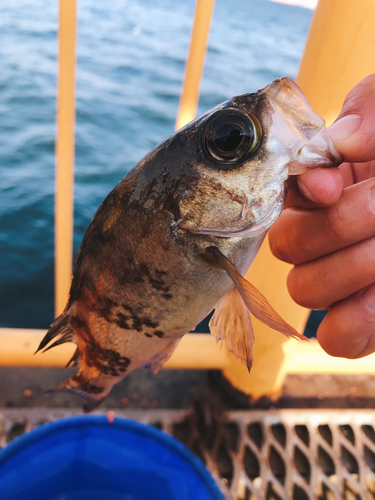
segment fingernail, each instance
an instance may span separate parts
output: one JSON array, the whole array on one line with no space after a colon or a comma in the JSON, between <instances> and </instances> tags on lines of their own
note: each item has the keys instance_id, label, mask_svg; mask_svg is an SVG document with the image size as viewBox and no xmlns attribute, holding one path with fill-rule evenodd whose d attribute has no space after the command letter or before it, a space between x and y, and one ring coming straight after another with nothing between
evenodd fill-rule
<instances>
[{"instance_id":1,"label":"fingernail","mask_svg":"<svg viewBox=\"0 0 375 500\"><path fill-rule=\"evenodd\" d=\"M317 201L311 194L299 177L298 176L297 181L298 187L303 197L314 202L318 202Z\"/></svg>"},{"instance_id":2,"label":"fingernail","mask_svg":"<svg viewBox=\"0 0 375 500\"><path fill-rule=\"evenodd\" d=\"M315 175L315 171L311 171L304 174L302 179L301 176L297 176L297 184L303 197L307 199L316 203L320 201L314 197L307 188L304 182L308 177L311 173L311 175Z\"/></svg>"},{"instance_id":3,"label":"fingernail","mask_svg":"<svg viewBox=\"0 0 375 500\"><path fill-rule=\"evenodd\" d=\"M370 191L370 195L371 205L372 213L375 214L375 186L372 186Z\"/></svg>"},{"instance_id":4,"label":"fingernail","mask_svg":"<svg viewBox=\"0 0 375 500\"><path fill-rule=\"evenodd\" d=\"M362 293L362 297L366 304L370 309L375 310L375 286L374 284L370 286Z\"/></svg>"},{"instance_id":5,"label":"fingernail","mask_svg":"<svg viewBox=\"0 0 375 500\"><path fill-rule=\"evenodd\" d=\"M357 114L351 114L343 117L329 127L328 126L328 131L330 135L333 140L342 140L348 137L358 129L362 122L362 117Z\"/></svg>"}]
</instances>

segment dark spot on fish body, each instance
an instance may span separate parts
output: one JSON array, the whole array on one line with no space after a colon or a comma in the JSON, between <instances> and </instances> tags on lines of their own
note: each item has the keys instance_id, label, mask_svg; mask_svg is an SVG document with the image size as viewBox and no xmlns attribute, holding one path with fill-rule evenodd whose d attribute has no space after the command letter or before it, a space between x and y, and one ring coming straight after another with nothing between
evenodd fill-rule
<instances>
[{"instance_id":1,"label":"dark spot on fish body","mask_svg":"<svg viewBox=\"0 0 375 500\"><path fill-rule=\"evenodd\" d=\"M144 325L150 328L155 328L160 324L149 319L146 318L142 320Z\"/></svg>"},{"instance_id":2,"label":"dark spot on fish body","mask_svg":"<svg viewBox=\"0 0 375 500\"><path fill-rule=\"evenodd\" d=\"M102 317L108 322L112 321L113 310L118 308L119 306L118 302L112 297L102 294L97 300L95 304L93 304L94 308L99 314Z\"/></svg>"},{"instance_id":3,"label":"dark spot on fish body","mask_svg":"<svg viewBox=\"0 0 375 500\"><path fill-rule=\"evenodd\" d=\"M166 293L168 293L170 289L169 286L167 286L163 277L167 275L167 274L164 270L160 270L156 268L154 270L154 276L152 276L152 274L147 266L145 264L145 270L144 268L145 275L146 275L149 282L155 290L160 291Z\"/></svg>"},{"instance_id":4,"label":"dark spot on fish body","mask_svg":"<svg viewBox=\"0 0 375 500\"><path fill-rule=\"evenodd\" d=\"M153 335L147 332L144 332L145 336L149 338L152 338L153 336Z\"/></svg>"},{"instance_id":5,"label":"dark spot on fish body","mask_svg":"<svg viewBox=\"0 0 375 500\"><path fill-rule=\"evenodd\" d=\"M101 373L105 374L109 374L112 376L117 376L122 373L126 372L127 368L128 368L131 361L128 357L122 356L116 350L107 349L104 354L103 363L101 367Z\"/></svg>"},{"instance_id":6,"label":"dark spot on fish body","mask_svg":"<svg viewBox=\"0 0 375 500\"><path fill-rule=\"evenodd\" d=\"M132 285L145 282L145 274L143 269L139 266L134 264L130 259L126 259L128 261L125 266L118 266L115 272L116 274L116 279L118 282L120 287L125 287L129 285Z\"/></svg>"},{"instance_id":7,"label":"dark spot on fish body","mask_svg":"<svg viewBox=\"0 0 375 500\"><path fill-rule=\"evenodd\" d=\"M157 277L157 279L161 279L162 277L167 275L167 272L163 270L160 270L156 268L155 267L154 271Z\"/></svg>"},{"instance_id":8,"label":"dark spot on fish body","mask_svg":"<svg viewBox=\"0 0 375 500\"><path fill-rule=\"evenodd\" d=\"M160 338L163 338L165 334L164 332L159 330L156 330L152 333L154 333L154 335Z\"/></svg>"},{"instance_id":9,"label":"dark spot on fish body","mask_svg":"<svg viewBox=\"0 0 375 500\"><path fill-rule=\"evenodd\" d=\"M120 312L119 312L116 317L115 322L121 329L130 330L131 328L129 321L131 318Z\"/></svg>"},{"instance_id":10,"label":"dark spot on fish body","mask_svg":"<svg viewBox=\"0 0 375 500\"><path fill-rule=\"evenodd\" d=\"M125 305L120 306L123 310L123 312L118 312L116 317L110 319L121 328L125 330L136 330L137 332L141 332L144 326L151 328L157 328L158 323L146 317L144 318L139 317L130 306L123 304Z\"/></svg>"},{"instance_id":11,"label":"dark spot on fish body","mask_svg":"<svg viewBox=\"0 0 375 500\"><path fill-rule=\"evenodd\" d=\"M92 382L83 382L85 383L81 384L80 389L86 392L88 393L86 394L101 394L104 390L104 388L91 383Z\"/></svg>"},{"instance_id":12,"label":"dark spot on fish body","mask_svg":"<svg viewBox=\"0 0 375 500\"><path fill-rule=\"evenodd\" d=\"M88 394L99 394L103 392L104 388L98 386L85 379L83 375L82 374L78 374L72 378L72 380L79 384L79 390L86 392Z\"/></svg>"},{"instance_id":13,"label":"dark spot on fish body","mask_svg":"<svg viewBox=\"0 0 375 500\"><path fill-rule=\"evenodd\" d=\"M80 389L84 391L89 394L99 394L103 392L104 390L104 388L97 386L89 382L85 382L81 384L80 385Z\"/></svg>"},{"instance_id":14,"label":"dark spot on fish body","mask_svg":"<svg viewBox=\"0 0 375 500\"><path fill-rule=\"evenodd\" d=\"M137 332L141 332L143 328L143 323L141 319L137 316L134 314L133 313L132 320L132 329L136 330Z\"/></svg>"},{"instance_id":15,"label":"dark spot on fish body","mask_svg":"<svg viewBox=\"0 0 375 500\"><path fill-rule=\"evenodd\" d=\"M94 367L103 373L115 376L126 371L130 363L130 359L121 355L115 351L110 349L106 350L97 343L88 329L85 336L83 339L87 347L85 350L84 361L87 367ZM75 317L75 323L87 327L87 323Z\"/></svg>"},{"instance_id":16,"label":"dark spot on fish body","mask_svg":"<svg viewBox=\"0 0 375 500\"><path fill-rule=\"evenodd\" d=\"M109 319L116 324L122 329L127 330L133 330L140 331L141 329L139 318L135 314L130 306L124 305L120 306L123 310L122 312L118 312L115 317Z\"/></svg>"}]
</instances>

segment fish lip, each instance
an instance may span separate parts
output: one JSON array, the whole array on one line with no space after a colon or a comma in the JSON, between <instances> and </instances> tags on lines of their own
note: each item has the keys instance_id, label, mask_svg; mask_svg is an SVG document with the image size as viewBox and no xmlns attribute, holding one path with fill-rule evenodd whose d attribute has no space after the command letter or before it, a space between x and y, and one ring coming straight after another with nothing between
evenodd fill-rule
<instances>
[{"instance_id":1,"label":"fish lip","mask_svg":"<svg viewBox=\"0 0 375 500\"><path fill-rule=\"evenodd\" d=\"M296 153L288 164L288 171L289 175L298 175L315 168L330 168L339 166L344 160L342 155L335 146L324 123L322 128L309 140L301 141L301 146L298 148Z\"/></svg>"}]
</instances>

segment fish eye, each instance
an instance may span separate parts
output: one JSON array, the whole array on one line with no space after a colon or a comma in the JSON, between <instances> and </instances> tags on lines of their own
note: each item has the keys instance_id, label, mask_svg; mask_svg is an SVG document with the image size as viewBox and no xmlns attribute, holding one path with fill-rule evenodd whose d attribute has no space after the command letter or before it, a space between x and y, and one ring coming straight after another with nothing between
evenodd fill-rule
<instances>
[{"instance_id":1,"label":"fish eye","mask_svg":"<svg viewBox=\"0 0 375 500\"><path fill-rule=\"evenodd\" d=\"M259 123L255 116L248 115L243 112L235 110L220 110L214 113L207 123L204 131L203 140L203 144L206 154L217 162L224 164L233 164L243 159L253 153L257 148L260 142L261 134L261 128Z\"/></svg>"}]
</instances>

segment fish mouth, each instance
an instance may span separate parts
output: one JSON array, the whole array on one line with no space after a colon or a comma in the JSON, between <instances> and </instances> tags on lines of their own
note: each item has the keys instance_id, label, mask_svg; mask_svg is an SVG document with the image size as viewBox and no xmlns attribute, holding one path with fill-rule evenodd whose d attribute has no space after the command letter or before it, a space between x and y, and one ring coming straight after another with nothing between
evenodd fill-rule
<instances>
[{"instance_id":1,"label":"fish mouth","mask_svg":"<svg viewBox=\"0 0 375 500\"><path fill-rule=\"evenodd\" d=\"M343 161L343 157L335 147L325 125L324 125L320 131L308 141L301 145L297 152L295 157L288 163L289 175L297 175L313 168L329 168L339 166Z\"/></svg>"},{"instance_id":2,"label":"fish mouth","mask_svg":"<svg viewBox=\"0 0 375 500\"><path fill-rule=\"evenodd\" d=\"M324 119L317 115L301 90L295 82L289 78L283 76L270 84L264 89L274 110L273 121L279 132L279 140L293 153L287 166L289 175L296 175L304 173L314 168L329 168L338 166L343 162L343 158L332 142L327 130Z\"/></svg>"}]
</instances>

